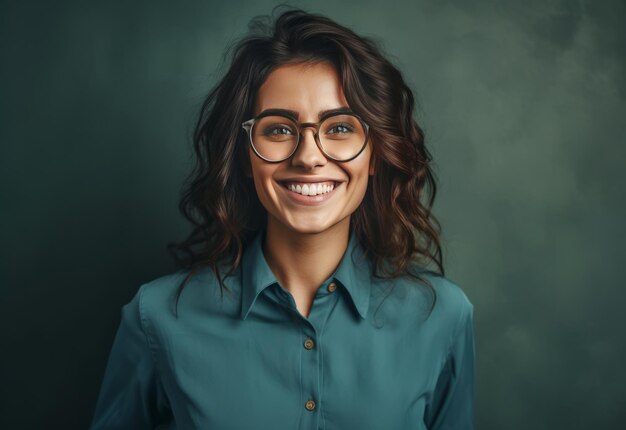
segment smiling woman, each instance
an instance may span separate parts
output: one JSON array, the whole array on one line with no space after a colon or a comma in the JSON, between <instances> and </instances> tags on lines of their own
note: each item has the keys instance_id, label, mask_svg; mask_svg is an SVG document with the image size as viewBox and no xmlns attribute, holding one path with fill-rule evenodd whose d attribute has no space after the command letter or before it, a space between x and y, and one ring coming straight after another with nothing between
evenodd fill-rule
<instances>
[{"instance_id":1,"label":"smiling woman","mask_svg":"<svg viewBox=\"0 0 626 430\"><path fill-rule=\"evenodd\" d=\"M288 120L278 120L277 124L288 124L280 127L270 126L271 135L266 135L264 119L269 118L269 125L277 121L278 116L260 116L261 131L257 133L254 126L250 131L252 148L263 152L260 157L253 149L249 150L250 165L247 174L253 178L257 196L267 212L265 247L266 257L279 282L294 296L296 306L304 316L308 316L316 291L326 278L332 274L346 248L349 236L350 216L359 207L367 189L368 174L373 174L372 151L366 140L365 128L358 119L346 113L348 103L343 93L340 78L332 65L327 63L301 64L282 65L269 74L257 93L255 112L264 111L285 108L297 114L298 119L308 120L302 133ZM262 154L275 155L285 146L283 155L275 158L280 162L267 162ZM329 159L329 150L336 155L344 153L344 162ZM300 261L317 262L313 265L300 265ZM316 112L324 110L328 113L316 117ZM345 112L328 116L331 110ZM274 131L282 132L276 138Z\"/></svg>"},{"instance_id":2,"label":"smiling woman","mask_svg":"<svg viewBox=\"0 0 626 430\"><path fill-rule=\"evenodd\" d=\"M438 223L431 212L436 188L422 131L413 117L413 96L399 72L381 53L376 44L323 16L296 9L284 12L268 27L260 19L253 21L254 31L236 45L228 72L210 93L202 109L194 137L196 160L181 200L181 210L194 227L187 240L170 245L181 270L143 284L132 301L126 305L109 359L91 428L151 428L159 423L183 429L240 429L244 428L301 429L474 429L474 373L473 306L460 287L444 276ZM432 262L438 271L426 269Z\"/></svg>"}]
</instances>

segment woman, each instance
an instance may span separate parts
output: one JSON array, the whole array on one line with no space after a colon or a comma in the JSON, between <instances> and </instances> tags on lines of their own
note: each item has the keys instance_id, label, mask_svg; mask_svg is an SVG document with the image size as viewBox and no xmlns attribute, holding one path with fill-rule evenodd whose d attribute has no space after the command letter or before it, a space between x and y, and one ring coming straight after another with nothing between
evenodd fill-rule
<instances>
[{"instance_id":1,"label":"woman","mask_svg":"<svg viewBox=\"0 0 626 430\"><path fill-rule=\"evenodd\" d=\"M438 223L430 212L436 190L422 131L413 119L413 96L398 70L384 58L374 43L325 17L295 9L280 14L266 35L261 20L252 21L254 32L236 45L230 68L204 103L194 138L197 162L181 201L181 209L195 227L188 239L171 247L182 266L181 271L147 282L123 309L121 323L113 345L91 428L148 429L161 424L178 429L472 429L474 374L473 306L460 288L443 275ZM435 263L439 272L424 269L427 262Z\"/></svg>"}]
</instances>

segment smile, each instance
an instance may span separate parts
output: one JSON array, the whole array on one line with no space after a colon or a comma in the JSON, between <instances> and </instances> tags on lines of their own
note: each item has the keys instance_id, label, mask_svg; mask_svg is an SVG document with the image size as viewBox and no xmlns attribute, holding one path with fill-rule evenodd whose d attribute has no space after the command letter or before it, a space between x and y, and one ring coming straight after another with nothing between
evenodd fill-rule
<instances>
[{"instance_id":1,"label":"smile","mask_svg":"<svg viewBox=\"0 0 626 430\"><path fill-rule=\"evenodd\" d=\"M280 182L281 188L286 190L286 194L295 202L308 205L313 205L321 203L332 197L341 183L330 181L328 182L311 183L285 182Z\"/></svg>"},{"instance_id":2,"label":"smile","mask_svg":"<svg viewBox=\"0 0 626 430\"><path fill-rule=\"evenodd\" d=\"M282 184L289 190L305 196L313 196L327 193L333 190L336 183L332 181L328 182L308 183L288 182Z\"/></svg>"}]
</instances>

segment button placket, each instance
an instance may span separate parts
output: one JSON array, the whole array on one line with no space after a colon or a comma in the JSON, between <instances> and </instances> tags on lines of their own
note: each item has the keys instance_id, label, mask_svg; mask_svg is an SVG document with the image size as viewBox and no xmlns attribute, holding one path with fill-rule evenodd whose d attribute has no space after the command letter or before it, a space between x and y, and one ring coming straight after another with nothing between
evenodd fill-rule
<instances>
[{"instance_id":1,"label":"button placket","mask_svg":"<svg viewBox=\"0 0 626 430\"><path fill-rule=\"evenodd\" d=\"M329 315L338 299L337 295L332 293L337 291L338 285L334 280L319 289L314 299L314 303L308 318L304 319L305 323L302 331L303 337L301 341L305 351L301 353L302 367L302 390L305 409L312 413L307 415L305 428L317 428L323 412L321 408L321 391L323 370L321 366L322 354L320 340Z\"/></svg>"},{"instance_id":2,"label":"button placket","mask_svg":"<svg viewBox=\"0 0 626 430\"><path fill-rule=\"evenodd\" d=\"M318 428L319 422L319 409L318 404L319 400L320 378L320 350L317 348L318 344L319 334L313 324L307 323L304 327L302 333L304 336L301 345L302 350L301 355L302 382L303 406L311 414L306 414L305 422L302 428Z\"/></svg>"}]
</instances>

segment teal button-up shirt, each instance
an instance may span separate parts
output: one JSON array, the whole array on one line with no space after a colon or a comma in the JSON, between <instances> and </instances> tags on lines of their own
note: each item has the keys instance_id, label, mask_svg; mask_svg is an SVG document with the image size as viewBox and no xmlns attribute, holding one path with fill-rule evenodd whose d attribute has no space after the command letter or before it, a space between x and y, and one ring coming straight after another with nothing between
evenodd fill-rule
<instances>
[{"instance_id":1,"label":"teal button-up shirt","mask_svg":"<svg viewBox=\"0 0 626 430\"><path fill-rule=\"evenodd\" d=\"M278 283L262 252L263 230L246 250L237 273L224 281L233 294L225 293L223 302L215 276L208 268L196 276L183 290L178 307L178 319L173 312L176 289L186 272L172 273L142 285L132 300L122 308L121 320L109 357L91 429L151 429L165 423L169 429L240 430L248 429L287 430L345 430L474 429L474 367L473 306L458 285L432 272L422 271L436 289L437 302L430 316L431 292L408 278L385 280L371 277L372 262L365 259L354 235L350 237L348 248L335 272L318 288L308 319L300 314L290 293Z\"/></svg>"}]
</instances>

